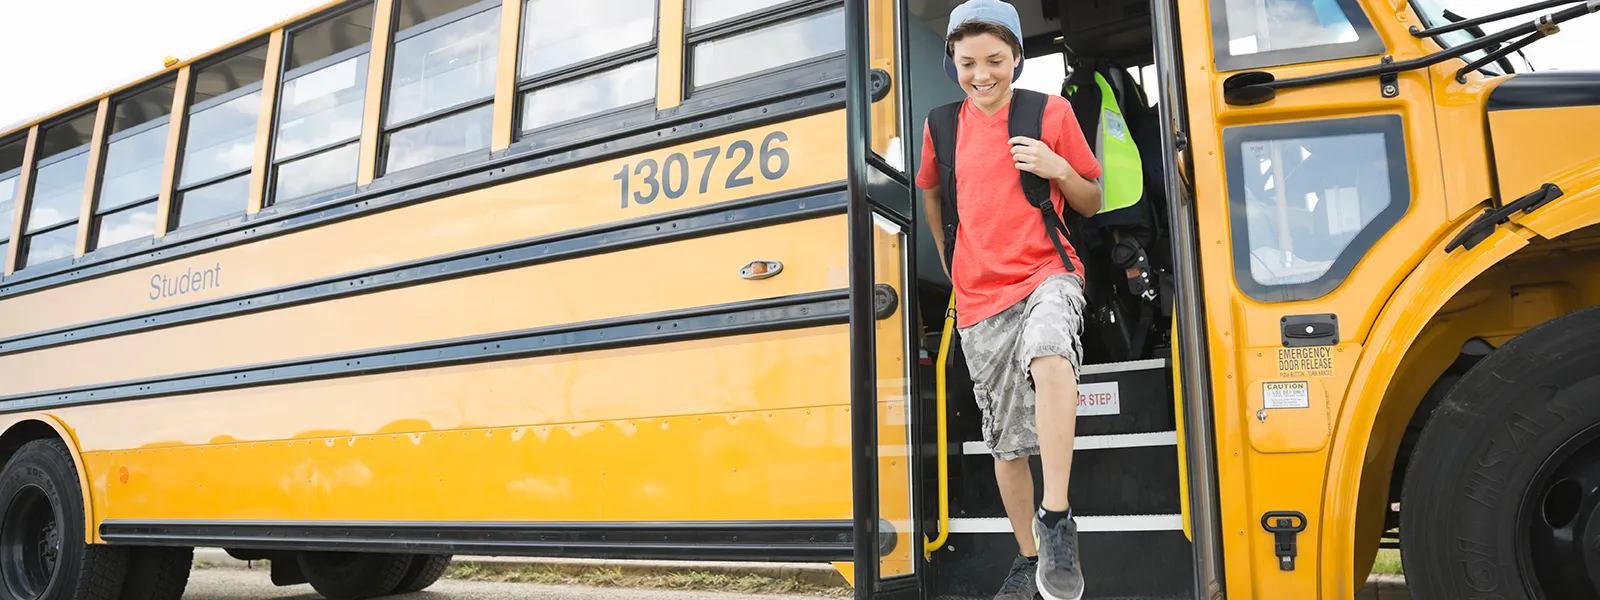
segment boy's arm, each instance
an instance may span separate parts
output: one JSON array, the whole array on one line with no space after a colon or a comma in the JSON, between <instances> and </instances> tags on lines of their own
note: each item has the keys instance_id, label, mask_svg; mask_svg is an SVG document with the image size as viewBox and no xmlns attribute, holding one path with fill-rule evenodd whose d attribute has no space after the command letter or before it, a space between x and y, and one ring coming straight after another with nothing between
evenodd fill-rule
<instances>
[{"instance_id":1,"label":"boy's arm","mask_svg":"<svg viewBox=\"0 0 1600 600\"><path fill-rule=\"evenodd\" d=\"M924 213L932 234L932 238L937 249L939 259L947 277L950 277L949 265L945 263L945 252L942 228L942 200L939 186L923 190Z\"/></svg>"}]
</instances>

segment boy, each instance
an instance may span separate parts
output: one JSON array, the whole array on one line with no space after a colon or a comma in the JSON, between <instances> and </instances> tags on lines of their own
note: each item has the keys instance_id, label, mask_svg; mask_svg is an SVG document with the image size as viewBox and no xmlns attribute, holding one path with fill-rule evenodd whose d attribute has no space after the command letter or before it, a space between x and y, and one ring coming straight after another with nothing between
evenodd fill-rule
<instances>
[{"instance_id":1,"label":"boy","mask_svg":"<svg viewBox=\"0 0 1600 600\"><path fill-rule=\"evenodd\" d=\"M970 0L953 9L947 34L946 70L968 95L959 112L956 151L958 225L953 263L943 265L954 283L958 328L981 410L985 443L994 457L997 482L1019 546L1019 555L995 600L1031 600L1036 590L1049 600L1079 600L1084 586L1077 554L1077 527L1071 517L1067 494L1075 425L1084 297L1081 265L1072 247L1062 240L1073 267L1070 272L1048 236L1039 212L1023 195L1018 171L1029 171L1051 182L1051 199L1057 212L1067 205L1087 218L1101 209L1100 168L1065 98L1048 96L1040 140L1008 136L1008 113L1013 81L1022 72L1021 26L1015 8L998 0ZM924 190L925 210L940 256L944 258L939 174L927 125L917 186ZM1033 485L1027 457L1042 454L1044 489L1042 505L1032 511Z\"/></svg>"}]
</instances>

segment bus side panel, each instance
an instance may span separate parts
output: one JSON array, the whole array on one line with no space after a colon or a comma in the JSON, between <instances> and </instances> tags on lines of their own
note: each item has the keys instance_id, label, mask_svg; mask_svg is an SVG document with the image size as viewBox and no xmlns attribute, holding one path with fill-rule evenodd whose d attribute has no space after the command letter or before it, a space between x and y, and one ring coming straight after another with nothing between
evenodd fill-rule
<instances>
[{"instance_id":1,"label":"bus side panel","mask_svg":"<svg viewBox=\"0 0 1600 600\"><path fill-rule=\"evenodd\" d=\"M648 521L849 519L850 513L847 327L839 325L558 356L495 362L69 409L61 414L79 430L97 496L105 499L101 520L268 521Z\"/></svg>"},{"instance_id":2,"label":"bus side panel","mask_svg":"<svg viewBox=\"0 0 1600 600\"><path fill-rule=\"evenodd\" d=\"M840 289L846 285L847 251L844 215L826 217L353 296L0 357L0 396L224 369L491 334ZM740 268L754 259L783 261L785 271L771 279L752 281L739 277Z\"/></svg>"},{"instance_id":3,"label":"bus side panel","mask_svg":"<svg viewBox=\"0 0 1600 600\"><path fill-rule=\"evenodd\" d=\"M0 297L0 339L246 294L473 249L654 216L740 199L843 181L844 114L842 110L763 126L479 189L211 252L167 261L12 298Z\"/></svg>"}]
</instances>

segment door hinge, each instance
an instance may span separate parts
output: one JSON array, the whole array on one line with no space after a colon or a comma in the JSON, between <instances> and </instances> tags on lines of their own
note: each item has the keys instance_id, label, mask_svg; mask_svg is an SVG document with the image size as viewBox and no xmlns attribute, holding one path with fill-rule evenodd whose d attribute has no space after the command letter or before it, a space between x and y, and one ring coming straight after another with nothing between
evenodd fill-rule
<instances>
[{"instance_id":1,"label":"door hinge","mask_svg":"<svg viewBox=\"0 0 1600 600\"><path fill-rule=\"evenodd\" d=\"M1262 516L1261 523L1265 530L1275 535L1275 549L1281 571L1295 571L1295 559L1297 555L1296 540L1297 534L1305 529L1307 524L1305 515L1298 511L1269 511Z\"/></svg>"},{"instance_id":2,"label":"door hinge","mask_svg":"<svg viewBox=\"0 0 1600 600\"><path fill-rule=\"evenodd\" d=\"M1506 223L1515 212L1530 213L1564 194L1556 184L1546 183L1537 190L1500 207L1487 210L1470 224L1447 245L1445 252L1450 252L1459 246L1471 250L1485 239L1501 224Z\"/></svg>"},{"instance_id":3,"label":"door hinge","mask_svg":"<svg viewBox=\"0 0 1600 600\"><path fill-rule=\"evenodd\" d=\"M1399 96L1398 79L1398 72L1390 72L1379 75L1380 89L1383 98L1394 98ZM1385 56L1381 59L1383 64L1391 64L1395 61L1392 56Z\"/></svg>"}]
</instances>

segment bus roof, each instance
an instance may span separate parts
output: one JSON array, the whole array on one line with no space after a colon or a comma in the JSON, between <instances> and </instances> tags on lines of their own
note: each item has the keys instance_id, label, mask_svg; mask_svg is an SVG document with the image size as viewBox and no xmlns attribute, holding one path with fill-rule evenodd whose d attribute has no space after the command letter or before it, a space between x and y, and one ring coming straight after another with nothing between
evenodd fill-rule
<instances>
[{"instance_id":1,"label":"bus roof","mask_svg":"<svg viewBox=\"0 0 1600 600\"><path fill-rule=\"evenodd\" d=\"M361 0L326 0L315 8L280 20L266 28L255 30L221 45L130 81L108 88L103 92L81 101L75 102L28 117L22 120L0 127L0 140L6 140L23 133L34 126L95 105L102 99L145 84L162 77L177 73L181 69L198 61L202 61L219 53L236 47L246 42L266 36L277 30L307 19L340 6L359 4Z\"/></svg>"}]
</instances>

